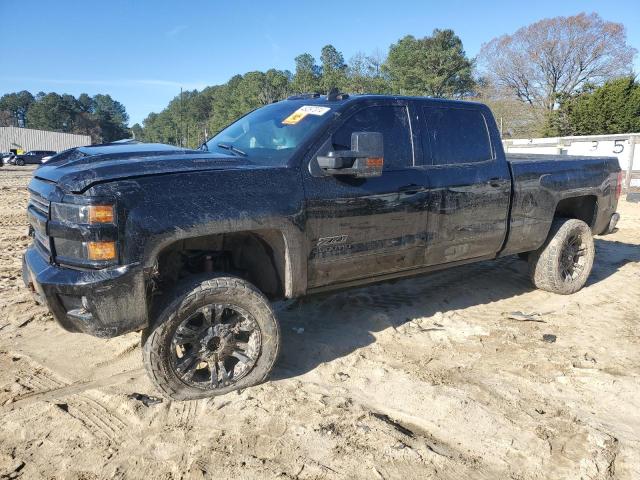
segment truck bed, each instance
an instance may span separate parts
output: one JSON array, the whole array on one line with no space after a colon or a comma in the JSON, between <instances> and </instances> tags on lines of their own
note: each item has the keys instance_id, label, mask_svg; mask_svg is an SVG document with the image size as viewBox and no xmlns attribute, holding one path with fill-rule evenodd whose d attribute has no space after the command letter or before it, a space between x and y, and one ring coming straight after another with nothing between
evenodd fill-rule
<instances>
[{"instance_id":1,"label":"truck bed","mask_svg":"<svg viewBox=\"0 0 640 480\"><path fill-rule=\"evenodd\" d=\"M617 157L600 157L536 154L508 154L507 158L513 181L513 194L507 242L501 254L506 255L518 252L534 250L540 247L546 238L558 204L564 199L586 197L592 198L595 212L589 215L588 221L594 234L600 234L606 229L611 215L615 212L616 202L615 190L617 186L617 175L620 170Z\"/></svg>"},{"instance_id":2,"label":"truck bed","mask_svg":"<svg viewBox=\"0 0 640 480\"><path fill-rule=\"evenodd\" d=\"M600 161L607 160L605 161L614 160L617 162L617 157L599 156L571 155L549 154L519 153L505 153L508 162L524 162L559 161L573 161L577 160L584 161L594 161L592 160Z\"/></svg>"}]
</instances>

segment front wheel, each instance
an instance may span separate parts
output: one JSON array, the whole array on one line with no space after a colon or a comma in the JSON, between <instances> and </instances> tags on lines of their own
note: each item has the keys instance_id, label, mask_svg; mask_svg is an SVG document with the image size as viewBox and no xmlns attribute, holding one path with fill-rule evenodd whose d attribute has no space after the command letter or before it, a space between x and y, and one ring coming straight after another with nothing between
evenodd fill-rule
<instances>
[{"instance_id":1,"label":"front wheel","mask_svg":"<svg viewBox=\"0 0 640 480\"><path fill-rule=\"evenodd\" d=\"M25 161L21 159L17 159L19 160L16 160L16 165L19 166L23 166L25 165Z\"/></svg>"},{"instance_id":2,"label":"front wheel","mask_svg":"<svg viewBox=\"0 0 640 480\"><path fill-rule=\"evenodd\" d=\"M575 219L557 219L553 223L548 237L544 244L536 251L530 252L528 261L532 281L537 288L559 294L573 294L582 288L586 282L592 269L595 253L594 243L592 233L589 227L585 222Z\"/></svg>"},{"instance_id":3,"label":"front wheel","mask_svg":"<svg viewBox=\"0 0 640 480\"><path fill-rule=\"evenodd\" d=\"M156 322L143 335L143 361L148 374L152 381L164 395L176 400L189 400L219 395L243 388L249 387L264 381L272 369L279 353L280 337L279 326L269 302L253 285L237 277L221 276L196 283L175 297L160 313Z\"/></svg>"}]
</instances>

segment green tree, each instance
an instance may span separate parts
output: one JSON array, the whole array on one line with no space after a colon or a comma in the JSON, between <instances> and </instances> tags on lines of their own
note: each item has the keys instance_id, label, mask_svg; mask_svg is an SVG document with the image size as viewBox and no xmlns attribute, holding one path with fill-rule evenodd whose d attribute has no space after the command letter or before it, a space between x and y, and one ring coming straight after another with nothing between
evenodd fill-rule
<instances>
[{"instance_id":1,"label":"green tree","mask_svg":"<svg viewBox=\"0 0 640 480\"><path fill-rule=\"evenodd\" d=\"M94 109L94 103L92 97L85 93L83 93L79 95L78 100L79 107L82 112L91 113L93 113Z\"/></svg>"},{"instance_id":2,"label":"green tree","mask_svg":"<svg viewBox=\"0 0 640 480\"><path fill-rule=\"evenodd\" d=\"M314 57L308 53L300 54L294 59L295 63L295 71L292 83L292 90L297 93L314 92L320 90L320 67L316 65Z\"/></svg>"},{"instance_id":3,"label":"green tree","mask_svg":"<svg viewBox=\"0 0 640 480\"><path fill-rule=\"evenodd\" d=\"M10 112L11 111L5 110L0 110L0 127L2 127L13 126L14 122L14 118Z\"/></svg>"},{"instance_id":4,"label":"green tree","mask_svg":"<svg viewBox=\"0 0 640 480\"><path fill-rule=\"evenodd\" d=\"M383 69L389 76L394 93L413 95L427 95L436 97L459 98L469 94L475 85L472 75L473 63L465 54L461 39L451 30L440 30L436 29L431 36L418 39L410 35L405 37L390 47L388 57Z\"/></svg>"},{"instance_id":5,"label":"green tree","mask_svg":"<svg viewBox=\"0 0 640 480\"><path fill-rule=\"evenodd\" d=\"M144 132L143 128L139 123L135 123L131 128L131 133L133 138L140 141L143 141L144 136Z\"/></svg>"},{"instance_id":6,"label":"green tree","mask_svg":"<svg viewBox=\"0 0 640 480\"><path fill-rule=\"evenodd\" d=\"M82 112L77 113L74 119L73 129L71 133L91 136L92 142L94 144L103 142L103 134L101 126L96 120L94 116L90 113L81 111Z\"/></svg>"},{"instance_id":7,"label":"green tree","mask_svg":"<svg viewBox=\"0 0 640 480\"><path fill-rule=\"evenodd\" d=\"M121 103L115 100L110 95L98 94L93 97L93 114L101 129L103 142L110 142L130 137L127 125L129 118L125 108Z\"/></svg>"},{"instance_id":8,"label":"green tree","mask_svg":"<svg viewBox=\"0 0 640 480\"><path fill-rule=\"evenodd\" d=\"M260 100L264 105L284 99L290 94L291 90L292 75L290 71L286 70L284 71L273 69L271 69L266 72L260 95Z\"/></svg>"},{"instance_id":9,"label":"green tree","mask_svg":"<svg viewBox=\"0 0 640 480\"><path fill-rule=\"evenodd\" d=\"M159 120L160 114L152 112L144 119L142 123L143 129L143 134L141 140L148 142L157 142L172 143L165 140L165 138L161 135L160 130Z\"/></svg>"},{"instance_id":10,"label":"green tree","mask_svg":"<svg viewBox=\"0 0 640 480\"><path fill-rule=\"evenodd\" d=\"M346 87L347 83L346 71L348 66L345 64L343 54L336 49L333 45L327 45L322 48L320 57L321 61L321 77L320 84L324 93L328 92L331 88L336 88L341 91Z\"/></svg>"},{"instance_id":11,"label":"green tree","mask_svg":"<svg viewBox=\"0 0 640 480\"><path fill-rule=\"evenodd\" d=\"M45 94L41 91L36 97L35 101L30 107L27 113L27 123L30 128L53 131L68 132L72 131L75 108L72 96L63 96L53 92Z\"/></svg>"},{"instance_id":12,"label":"green tree","mask_svg":"<svg viewBox=\"0 0 640 480\"><path fill-rule=\"evenodd\" d=\"M34 95L27 91L21 91L14 93L10 93L3 95L0 99L0 111L4 111L8 112L11 120L8 119L5 114L3 123L10 124L4 126L11 126L26 127L26 119L27 113L30 107L35 101Z\"/></svg>"},{"instance_id":13,"label":"green tree","mask_svg":"<svg viewBox=\"0 0 640 480\"><path fill-rule=\"evenodd\" d=\"M391 93L391 88L388 79L382 72L382 66L383 62L379 54L367 55L361 52L357 52L349 61L347 71L348 91L359 94L374 94Z\"/></svg>"},{"instance_id":14,"label":"green tree","mask_svg":"<svg viewBox=\"0 0 640 480\"><path fill-rule=\"evenodd\" d=\"M600 87L596 88L592 85L587 85L582 93L560 98L560 108L555 110L549 115L545 131L545 135L554 136L611 134L636 132L640 131L640 84L632 77L625 77L609 81Z\"/></svg>"},{"instance_id":15,"label":"green tree","mask_svg":"<svg viewBox=\"0 0 640 480\"><path fill-rule=\"evenodd\" d=\"M55 131L91 135L93 143L109 142L129 137L128 118L124 105L107 95L99 94L92 97L86 94L82 94L77 98L68 94L49 93L39 92L29 104L23 124L36 129ZM28 97L21 92L23 98L28 101Z\"/></svg>"}]
</instances>

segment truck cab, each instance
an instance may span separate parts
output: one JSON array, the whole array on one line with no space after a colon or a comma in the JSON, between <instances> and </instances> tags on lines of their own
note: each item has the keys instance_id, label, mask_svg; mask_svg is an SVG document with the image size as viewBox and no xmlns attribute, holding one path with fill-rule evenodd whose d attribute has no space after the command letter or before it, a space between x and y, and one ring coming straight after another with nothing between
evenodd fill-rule
<instances>
[{"instance_id":1,"label":"truck cab","mask_svg":"<svg viewBox=\"0 0 640 480\"><path fill-rule=\"evenodd\" d=\"M311 288L370 275L377 275L475 258L495 256L505 240L511 188L511 177L499 137L487 127L492 117L485 105L411 98L370 97L362 101L353 102L327 134L331 141L321 146L318 152L349 150L351 137L359 132L380 132L383 140L383 166L377 177L360 179L319 170L312 154L303 177L312 245L322 238L345 235L348 249L320 249L309 264L309 284ZM332 192L327 206L326 190Z\"/></svg>"}]
</instances>

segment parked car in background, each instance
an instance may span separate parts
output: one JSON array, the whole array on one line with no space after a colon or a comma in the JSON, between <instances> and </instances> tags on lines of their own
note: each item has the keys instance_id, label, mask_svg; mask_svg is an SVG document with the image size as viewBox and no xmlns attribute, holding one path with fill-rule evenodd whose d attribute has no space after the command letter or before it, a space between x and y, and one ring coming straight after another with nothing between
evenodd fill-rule
<instances>
[{"instance_id":1,"label":"parked car in background","mask_svg":"<svg viewBox=\"0 0 640 480\"><path fill-rule=\"evenodd\" d=\"M48 157L47 159L56 154L56 151L36 150L32 150L22 155L17 155L15 159L15 165L22 166L26 164L39 164L43 163L43 158Z\"/></svg>"},{"instance_id":2,"label":"parked car in background","mask_svg":"<svg viewBox=\"0 0 640 480\"><path fill-rule=\"evenodd\" d=\"M6 164L10 164L11 160L15 158L15 154L11 152L4 152L0 153L0 166L4 166Z\"/></svg>"}]
</instances>

